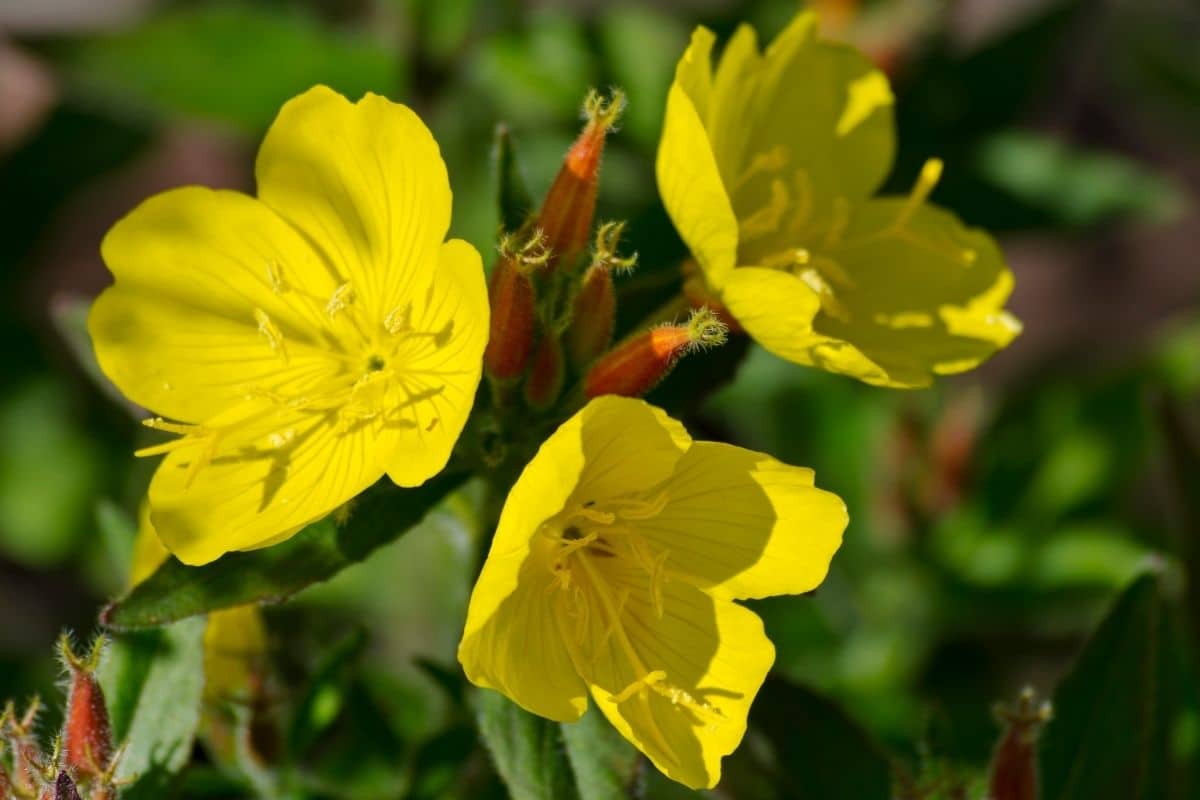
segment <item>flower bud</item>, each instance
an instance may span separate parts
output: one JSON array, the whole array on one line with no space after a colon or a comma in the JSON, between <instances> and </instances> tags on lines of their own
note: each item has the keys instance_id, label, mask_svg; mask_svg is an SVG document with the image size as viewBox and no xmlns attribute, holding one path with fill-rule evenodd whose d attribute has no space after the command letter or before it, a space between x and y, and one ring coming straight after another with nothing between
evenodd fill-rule
<instances>
[{"instance_id":1,"label":"flower bud","mask_svg":"<svg viewBox=\"0 0 1200 800\"><path fill-rule=\"evenodd\" d=\"M105 775L111 762L113 751L112 731L103 692L94 674L104 642L103 638L98 638L86 660L73 653L68 637L64 635L60 641L60 652L69 674L68 698L63 730L65 766L78 776L97 778Z\"/></svg>"},{"instance_id":2,"label":"flower bud","mask_svg":"<svg viewBox=\"0 0 1200 800\"><path fill-rule=\"evenodd\" d=\"M593 219L601 158L607 133L614 127L625 105L625 94L615 88L607 101L594 89L584 102L585 127L568 152L557 176L546 196L536 223L546 235L551 254L550 268L561 265L568 270L587 246Z\"/></svg>"},{"instance_id":3,"label":"flower bud","mask_svg":"<svg viewBox=\"0 0 1200 800\"><path fill-rule=\"evenodd\" d=\"M711 311L706 308L694 311L686 324L680 325L669 324L650 329L628 339L603 356L585 376L585 393L588 399L607 394L635 397L645 394L666 376L680 358L689 353L723 344L727 337L727 326Z\"/></svg>"},{"instance_id":4,"label":"flower bud","mask_svg":"<svg viewBox=\"0 0 1200 800\"><path fill-rule=\"evenodd\" d=\"M46 760L39 747L33 731L41 705L35 696L22 717L18 719L13 703L8 703L0 717L0 742L11 755L12 773L8 778L11 782L13 794L18 797L36 796L44 784L43 770ZM0 797L9 797L0 793Z\"/></svg>"},{"instance_id":5,"label":"flower bud","mask_svg":"<svg viewBox=\"0 0 1200 800\"><path fill-rule=\"evenodd\" d=\"M557 399L561 391L564 379L564 358L561 344L555 336L548 334L543 336L537 347L524 389L526 402L532 408L539 410L548 409Z\"/></svg>"},{"instance_id":6,"label":"flower bud","mask_svg":"<svg viewBox=\"0 0 1200 800\"><path fill-rule=\"evenodd\" d=\"M534 290L528 275L523 273L515 261L507 257L502 257L493 271L489 287L491 311L489 340L484 355L484 364L488 375L495 380L508 381L517 378L525 371L533 342L534 326Z\"/></svg>"},{"instance_id":7,"label":"flower bud","mask_svg":"<svg viewBox=\"0 0 1200 800\"><path fill-rule=\"evenodd\" d=\"M579 370L586 368L609 346L612 337L616 306L616 301L612 271L631 270L636 263L637 254L624 258L617 256L617 246L624 227L624 222L610 222L600 226L597 234L592 264L585 273L573 305L572 322L566 336L567 352L574 367Z\"/></svg>"},{"instance_id":8,"label":"flower bud","mask_svg":"<svg viewBox=\"0 0 1200 800\"><path fill-rule=\"evenodd\" d=\"M1038 735L1042 727L1051 717L1051 708L1048 702L1037 703L1033 689L1027 688L1022 692L1015 708L1001 706L996 708L996 714L1005 725L1006 729L992 756L989 780L989 797L993 800L1038 800L1037 756L1036 745Z\"/></svg>"}]
</instances>

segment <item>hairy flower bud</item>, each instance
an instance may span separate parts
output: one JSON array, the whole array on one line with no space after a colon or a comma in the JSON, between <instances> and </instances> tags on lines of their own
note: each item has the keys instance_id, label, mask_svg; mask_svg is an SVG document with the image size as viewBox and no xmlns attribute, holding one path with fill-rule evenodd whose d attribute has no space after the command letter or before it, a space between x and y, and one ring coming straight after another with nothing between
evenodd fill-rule
<instances>
[{"instance_id":1,"label":"hairy flower bud","mask_svg":"<svg viewBox=\"0 0 1200 800\"><path fill-rule=\"evenodd\" d=\"M513 259L504 255L496 265L491 278L489 292L491 307L490 334L484 357L484 364L488 375L495 380L506 381L516 379L525 371L532 348L534 332L534 290L529 277Z\"/></svg>"},{"instance_id":2,"label":"hairy flower bud","mask_svg":"<svg viewBox=\"0 0 1200 800\"><path fill-rule=\"evenodd\" d=\"M524 389L525 398L528 405L534 409L543 410L548 409L557 399L562 389L564 378L564 360L562 347L556 336L548 334L543 336L537 347Z\"/></svg>"},{"instance_id":3,"label":"hairy flower bud","mask_svg":"<svg viewBox=\"0 0 1200 800\"><path fill-rule=\"evenodd\" d=\"M607 133L613 129L625 105L625 94L615 88L607 101L595 90L589 93L583 108L587 124L568 152L557 176L546 196L536 223L546 235L551 254L550 267L561 265L568 269L585 249L590 237L597 191L600 163Z\"/></svg>"},{"instance_id":4,"label":"hairy flower bud","mask_svg":"<svg viewBox=\"0 0 1200 800\"><path fill-rule=\"evenodd\" d=\"M607 353L590 369L585 378L585 395L590 398L608 394L635 397L645 394L666 376L680 358L689 353L723 344L727 337L727 326L709 309L700 309L693 312L686 324L678 325L669 324L650 329L630 338Z\"/></svg>"},{"instance_id":5,"label":"hairy flower bud","mask_svg":"<svg viewBox=\"0 0 1200 800\"><path fill-rule=\"evenodd\" d=\"M596 236L592 263L586 271L573 304L572 323L566 334L566 348L572 364L578 371L586 368L609 346L612 337L616 307L616 300L612 272L631 270L637 262L637 253L627 257L621 257L616 253L625 222L608 222L599 227Z\"/></svg>"},{"instance_id":6,"label":"hairy flower bud","mask_svg":"<svg viewBox=\"0 0 1200 800\"><path fill-rule=\"evenodd\" d=\"M1038 784L1036 741L1042 727L1051 717L1051 708L1048 702L1037 703L1035 694L1030 687L1022 691L1015 708L999 705L996 710L997 717L1005 724L1006 729L993 754L990 768L989 785L989 797L993 800L1038 800Z\"/></svg>"},{"instance_id":7,"label":"hairy flower bud","mask_svg":"<svg viewBox=\"0 0 1200 800\"><path fill-rule=\"evenodd\" d=\"M113 753L113 737L104 696L95 674L104 640L98 638L87 658L81 658L74 653L68 637L64 635L60 641L60 653L69 674L68 700L63 729L64 763L75 775L98 778L105 774L111 762Z\"/></svg>"}]
</instances>

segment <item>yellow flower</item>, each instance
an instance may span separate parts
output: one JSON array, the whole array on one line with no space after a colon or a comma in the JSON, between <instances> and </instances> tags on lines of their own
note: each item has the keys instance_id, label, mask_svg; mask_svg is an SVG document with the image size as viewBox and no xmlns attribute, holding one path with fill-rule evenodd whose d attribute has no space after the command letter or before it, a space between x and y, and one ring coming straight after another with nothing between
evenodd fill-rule
<instances>
[{"instance_id":1,"label":"yellow flower","mask_svg":"<svg viewBox=\"0 0 1200 800\"><path fill-rule=\"evenodd\" d=\"M209 613L205 630L204 645L205 696L210 702L221 703L233 700L245 701L253 695L260 684L267 647L265 628L259 608L253 604ZM170 555L161 542L150 519L150 509L147 502L140 507L129 586L135 586L150 576Z\"/></svg>"},{"instance_id":2,"label":"yellow flower","mask_svg":"<svg viewBox=\"0 0 1200 800\"><path fill-rule=\"evenodd\" d=\"M511 489L488 557L471 598L458 657L472 683L500 691L528 711L558 721L575 721L586 711L588 693L616 728L671 778L692 787L712 787L720 778L720 759L734 750L744 734L749 707L773 661L774 651L758 617L734 600L809 591L822 582L848 519L841 499L814 487L812 470L788 466L761 454L725 444L693 441L679 423L643 401L606 395L592 401L547 440Z\"/></svg>"},{"instance_id":3,"label":"yellow flower","mask_svg":"<svg viewBox=\"0 0 1200 800\"><path fill-rule=\"evenodd\" d=\"M711 61L714 35L699 27L679 64L669 97L657 164L658 183L665 206L698 263L708 287L740 325L765 348L791 361L849 375L872 384L896 387L927 386L934 375L968 371L1017 336L1021 325L1003 309L1014 282L997 246L986 232L965 227L953 214L926 202L941 173L941 162L929 160L908 196L875 196L894 160L893 97L886 77L851 47L818 40L815 15L802 12L761 55L753 29L743 25L729 42L714 73Z\"/></svg>"},{"instance_id":4,"label":"yellow flower","mask_svg":"<svg viewBox=\"0 0 1200 800\"><path fill-rule=\"evenodd\" d=\"M402 487L419 485L444 467L473 403L489 326L486 289L479 254L463 240L444 241L450 220L451 194L444 164L430 132L410 109L371 94L354 104L325 87L317 87L285 104L260 149L256 167L259 196L187 186L152 197L117 224L103 241L102 256L117 281L97 299L88 323L101 368L131 400L163 416L147 424L181 437L139 454L167 453L149 488L153 523L167 547L186 564L204 564L229 551L267 547L342 505L385 474Z\"/></svg>"}]
</instances>

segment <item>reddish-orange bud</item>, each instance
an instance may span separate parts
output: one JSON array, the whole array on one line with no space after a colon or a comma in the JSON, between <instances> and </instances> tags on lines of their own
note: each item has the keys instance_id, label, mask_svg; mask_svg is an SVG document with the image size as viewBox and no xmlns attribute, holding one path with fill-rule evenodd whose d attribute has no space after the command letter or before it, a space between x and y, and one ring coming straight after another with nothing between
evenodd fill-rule
<instances>
[{"instance_id":1,"label":"reddish-orange bud","mask_svg":"<svg viewBox=\"0 0 1200 800\"><path fill-rule=\"evenodd\" d=\"M562 389L564 378L564 358L561 344L555 336L547 334L543 336L536 349L529 375L524 386L524 393L527 404L532 408L542 410L549 408L557 399Z\"/></svg>"},{"instance_id":2,"label":"reddish-orange bud","mask_svg":"<svg viewBox=\"0 0 1200 800\"><path fill-rule=\"evenodd\" d=\"M616 300L612 274L612 270L623 271L632 269L637 262L637 254L627 257L618 257L617 248L624 226L624 222L611 222L601 225L597 233L592 264L585 273L573 305L572 322L566 336L567 352L574 367L581 370L589 365L609 346L612 337L616 306Z\"/></svg>"},{"instance_id":3,"label":"reddish-orange bud","mask_svg":"<svg viewBox=\"0 0 1200 800\"><path fill-rule=\"evenodd\" d=\"M489 376L496 380L507 381L518 377L526 370L534 338L535 300L532 283L515 260L503 255L492 273L489 289L491 310L490 333L484 357L484 364Z\"/></svg>"},{"instance_id":4,"label":"reddish-orange bud","mask_svg":"<svg viewBox=\"0 0 1200 800\"><path fill-rule=\"evenodd\" d=\"M585 376L585 394L589 398L610 394L632 397L640 396L649 391L668 374L678 360L686 354L725 343L728 328L708 308L694 311L688 322L683 325L663 325L643 332L628 339L603 356Z\"/></svg>"},{"instance_id":5,"label":"reddish-orange bud","mask_svg":"<svg viewBox=\"0 0 1200 800\"><path fill-rule=\"evenodd\" d=\"M572 322L566 337L567 350L573 365L578 369L586 367L600 355L610 344L613 332L616 302L612 277L608 269L594 265L588 269L579 292L575 298Z\"/></svg>"},{"instance_id":6,"label":"reddish-orange bud","mask_svg":"<svg viewBox=\"0 0 1200 800\"><path fill-rule=\"evenodd\" d=\"M992 756L989 783L989 797L993 800L1038 800L1037 752L1036 741L1041 728L1050 718L1051 714L1049 703L1036 704L1033 690L1027 688L1022 693L1015 708L998 707L997 714L1006 725L1006 729Z\"/></svg>"},{"instance_id":7,"label":"reddish-orange bud","mask_svg":"<svg viewBox=\"0 0 1200 800\"><path fill-rule=\"evenodd\" d=\"M546 196L536 223L545 234L551 254L550 268L560 264L568 269L587 247L593 220L601 159L607 134L615 125L625 105L625 95L615 88L606 102L594 89L584 103L584 113L587 120L585 127L568 152L557 176Z\"/></svg>"},{"instance_id":8,"label":"reddish-orange bud","mask_svg":"<svg viewBox=\"0 0 1200 800\"><path fill-rule=\"evenodd\" d=\"M67 707L63 729L64 764L77 776L98 777L105 775L111 761L114 747L111 727L103 692L94 674L104 640L98 639L88 657L83 660L73 652L68 638L64 636L60 642L60 648L70 679Z\"/></svg>"}]
</instances>

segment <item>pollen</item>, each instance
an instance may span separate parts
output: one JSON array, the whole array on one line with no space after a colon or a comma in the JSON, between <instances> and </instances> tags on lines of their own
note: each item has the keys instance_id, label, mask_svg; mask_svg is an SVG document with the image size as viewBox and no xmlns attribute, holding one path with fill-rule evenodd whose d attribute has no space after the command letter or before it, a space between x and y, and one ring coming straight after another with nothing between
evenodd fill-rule
<instances>
[{"instance_id":1,"label":"pollen","mask_svg":"<svg viewBox=\"0 0 1200 800\"><path fill-rule=\"evenodd\" d=\"M410 302L402 306L398 306L389 311L385 317L383 322L383 326L390 335L395 336L412 330L411 320L412 318L412 303Z\"/></svg>"},{"instance_id":2,"label":"pollen","mask_svg":"<svg viewBox=\"0 0 1200 800\"><path fill-rule=\"evenodd\" d=\"M351 283L343 283L335 289L328 302L325 309L327 314L331 319L335 318L337 314L343 311L351 305L356 300L356 293Z\"/></svg>"},{"instance_id":3,"label":"pollen","mask_svg":"<svg viewBox=\"0 0 1200 800\"><path fill-rule=\"evenodd\" d=\"M254 308L254 317L260 334L266 341L268 345L282 361L286 365L289 361L288 353L283 336L279 329L266 313L261 308Z\"/></svg>"}]
</instances>

